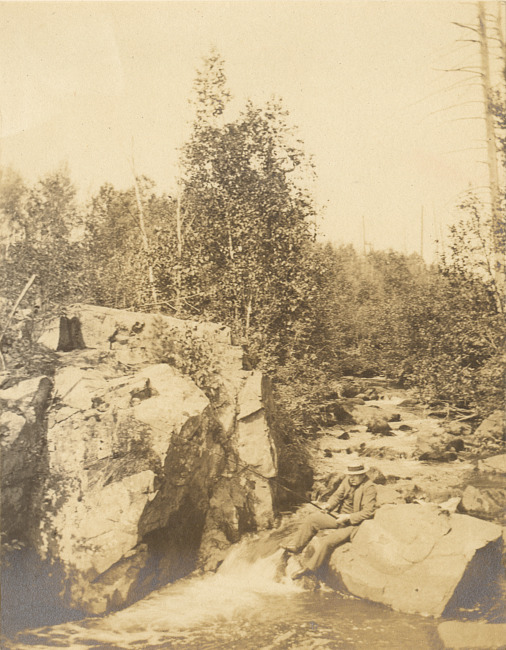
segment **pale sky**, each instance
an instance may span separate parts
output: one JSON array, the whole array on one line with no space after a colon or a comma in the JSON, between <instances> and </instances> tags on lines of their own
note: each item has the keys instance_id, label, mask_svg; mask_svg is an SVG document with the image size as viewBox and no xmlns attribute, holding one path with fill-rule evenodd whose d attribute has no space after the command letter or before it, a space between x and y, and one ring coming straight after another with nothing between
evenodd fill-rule
<instances>
[{"instance_id":1,"label":"pale sky","mask_svg":"<svg viewBox=\"0 0 506 650\"><path fill-rule=\"evenodd\" d=\"M300 2L290 1L45 3L0 2L0 56L1 166L11 165L31 182L66 162L83 198L107 181L122 189L132 183L128 160L133 140L137 172L153 178L161 191L173 190L177 167L177 150L187 135L192 112L187 102L200 59L214 44L226 61L226 71L236 107L243 105L247 98L260 103L275 94L282 97L315 164L318 178L314 189L319 205L326 206L320 223L323 236L337 243L352 243L363 249L362 218L368 243L376 249L393 248L405 252L420 251L420 214L424 210L424 254L430 260L439 228L455 220L458 201L469 186L483 188L487 181L484 142L483 104L478 79L467 73L443 72L444 68L479 64L478 46L457 40L470 37L451 22L474 23L476 4L450 1Z\"/></svg>"}]
</instances>

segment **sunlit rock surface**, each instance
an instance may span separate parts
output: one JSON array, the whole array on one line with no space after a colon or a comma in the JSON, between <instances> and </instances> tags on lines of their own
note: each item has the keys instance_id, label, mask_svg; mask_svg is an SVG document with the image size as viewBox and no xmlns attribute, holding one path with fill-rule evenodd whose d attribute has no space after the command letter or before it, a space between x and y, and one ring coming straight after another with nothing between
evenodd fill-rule
<instances>
[{"instance_id":1,"label":"sunlit rock surface","mask_svg":"<svg viewBox=\"0 0 506 650\"><path fill-rule=\"evenodd\" d=\"M470 485L465 488L461 503L463 511L472 515L486 518L495 517L499 517L504 513L506 502L506 488L483 488L479 489Z\"/></svg>"},{"instance_id":2,"label":"sunlit rock surface","mask_svg":"<svg viewBox=\"0 0 506 650\"><path fill-rule=\"evenodd\" d=\"M441 640L446 648L456 649L461 648L465 649L478 648L490 650L497 648L503 648L506 644L506 624L486 624L478 622L446 621L438 625L438 632Z\"/></svg>"},{"instance_id":3,"label":"sunlit rock surface","mask_svg":"<svg viewBox=\"0 0 506 650\"><path fill-rule=\"evenodd\" d=\"M504 410L496 410L485 419L476 430L473 437L483 440L491 439L492 440L506 440L506 419Z\"/></svg>"},{"instance_id":4,"label":"sunlit rock surface","mask_svg":"<svg viewBox=\"0 0 506 650\"><path fill-rule=\"evenodd\" d=\"M221 345L231 346L230 328L224 326L205 322L182 320L164 315L140 313L90 305L77 304L66 309L66 316L50 320L38 339L40 343L53 350L69 351L75 349L89 348L105 350L114 350L118 359L124 363L138 363L150 358L150 354L157 345L161 326L176 331L184 336L189 330L202 337L208 336L216 346Z\"/></svg>"},{"instance_id":5,"label":"sunlit rock surface","mask_svg":"<svg viewBox=\"0 0 506 650\"><path fill-rule=\"evenodd\" d=\"M149 314L142 314L77 304L63 317L49 322L39 341L59 354L52 391L49 379L32 380L0 392L3 408L1 419L4 470L2 494L10 520L21 521L28 511L38 512L38 527L30 536L41 556L61 563L65 574L64 599L67 604L97 614L126 605L162 584L185 575L199 564L216 568L229 545L245 534L270 526L275 515L270 481L277 476L277 451L269 429L270 386L259 372L242 369L242 350L231 345L229 328ZM37 494L27 492L27 480L37 475ZM203 354L201 368L186 359L191 354ZM166 344L164 363L159 362L161 337ZM28 462L39 447L45 452ZM174 341L174 360L170 355Z\"/></svg>"},{"instance_id":6,"label":"sunlit rock surface","mask_svg":"<svg viewBox=\"0 0 506 650\"><path fill-rule=\"evenodd\" d=\"M336 577L355 595L391 606L395 610L407 613L437 616L458 606L474 593L482 591L497 574L501 567L502 531L499 526L465 515L448 513L432 504L404 504L400 505L386 505L380 508L373 519L362 523L352 543L338 548L332 554L329 565L331 576Z\"/></svg>"},{"instance_id":7,"label":"sunlit rock surface","mask_svg":"<svg viewBox=\"0 0 506 650\"><path fill-rule=\"evenodd\" d=\"M478 461L478 468L482 471L486 472L501 473L506 475L506 454L502 454L500 455L494 456Z\"/></svg>"}]
</instances>

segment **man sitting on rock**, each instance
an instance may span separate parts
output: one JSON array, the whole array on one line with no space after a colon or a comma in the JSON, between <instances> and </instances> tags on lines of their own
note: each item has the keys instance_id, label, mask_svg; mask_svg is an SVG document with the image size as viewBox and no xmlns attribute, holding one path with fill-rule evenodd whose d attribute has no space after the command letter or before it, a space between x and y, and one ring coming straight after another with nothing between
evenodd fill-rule
<instances>
[{"instance_id":1,"label":"man sitting on rock","mask_svg":"<svg viewBox=\"0 0 506 650\"><path fill-rule=\"evenodd\" d=\"M301 568L291 575L292 579L296 579L315 571L327 560L331 552L339 545L352 539L356 533L361 522L373 517L376 505L376 486L367 478L366 469L362 461L349 461L346 476L338 488L325 504L320 507L328 512L318 512L308 516L297 532L293 543L284 546L285 550L291 553L300 553L317 532L325 529L335 529L335 532L330 532L315 545L315 551L311 557L301 560Z\"/></svg>"}]
</instances>

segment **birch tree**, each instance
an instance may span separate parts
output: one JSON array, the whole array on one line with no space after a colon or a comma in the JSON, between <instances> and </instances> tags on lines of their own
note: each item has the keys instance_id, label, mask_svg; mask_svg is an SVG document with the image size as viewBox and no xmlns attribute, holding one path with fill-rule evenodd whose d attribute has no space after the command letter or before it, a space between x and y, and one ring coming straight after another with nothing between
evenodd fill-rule
<instances>
[{"instance_id":1,"label":"birch tree","mask_svg":"<svg viewBox=\"0 0 506 650\"><path fill-rule=\"evenodd\" d=\"M226 121L226 110L230 97L221 58L213 52L197 76L195 84L195 118L191 135L182 152L181 202L185 220L184 232L187 255L201 264L202 273L196 283L201 289L194 302L211 311L215 318L231 324L237 334L248 340L252 331L268 330L280 325L283 313L287 322L294 318L300 296L297 286L297 269L300 265L303 248L311 241L313 208L308 187L312 167L281 103L273 100L260 107L249 102L235 119Z\"/></svg>"}]
</instances>

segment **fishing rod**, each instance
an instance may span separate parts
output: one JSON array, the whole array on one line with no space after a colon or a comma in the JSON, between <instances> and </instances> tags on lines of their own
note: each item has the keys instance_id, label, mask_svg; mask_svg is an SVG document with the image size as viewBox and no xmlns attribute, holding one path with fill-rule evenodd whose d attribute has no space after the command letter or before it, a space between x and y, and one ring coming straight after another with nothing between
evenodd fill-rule
<instances>
[{"instance_id":1,"label":"fishing rod","mask_svg":"<svg viewBox=\"0 0 506 650\"><path fill-rule=\"evenodd\" d=\"M272 481L280 488L296 496L299 500L311 505L322 512L337 520L338 518L327 510L311 500L294 490L280 483L277 479L266 477L250 465L241 461L236 458L235 462L237 466L252 473L266 482ZM207 449L203 449L202 445L186 438L180 434L172 432L171 437L175 437L188 444L198 447L199 451L207 451L210 455L217 456L225 460L229 460L225 454ZM57 424L73 417L78 413L83 413L87 409L77 409L74 413L56 422ZM151 428L166 434L166 430L150 423Z\"/></svg>"}]
</instances>

